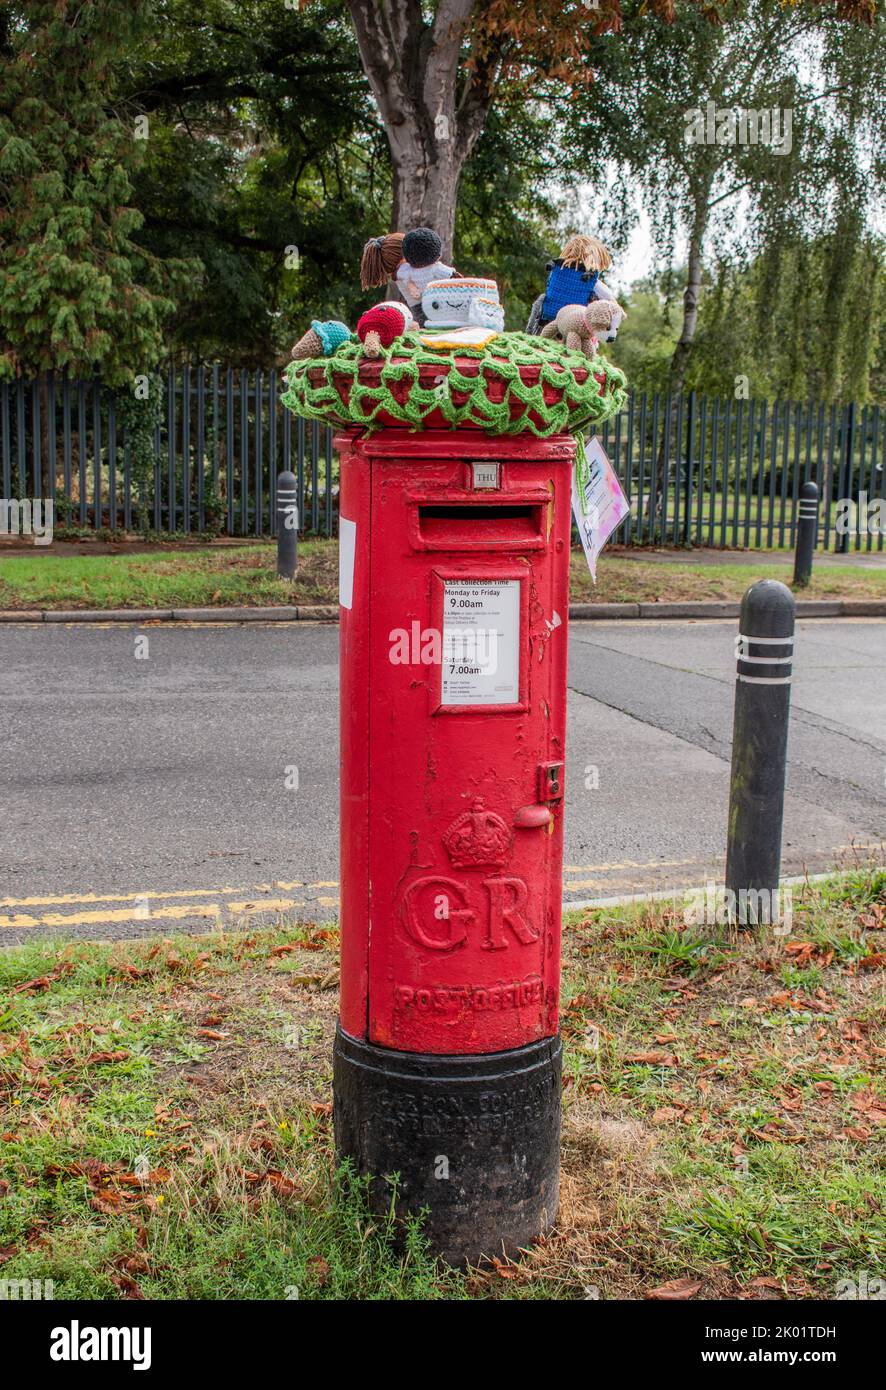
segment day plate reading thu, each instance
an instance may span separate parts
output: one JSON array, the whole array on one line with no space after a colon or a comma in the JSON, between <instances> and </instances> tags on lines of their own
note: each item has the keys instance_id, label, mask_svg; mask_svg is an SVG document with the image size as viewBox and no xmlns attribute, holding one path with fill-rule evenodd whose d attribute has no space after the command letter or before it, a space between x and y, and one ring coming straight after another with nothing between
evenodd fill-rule
<instances>
[{"instance_id":1,"label":"day plate reading thu","mask_svg":"<svg viewBox=\"0 0 886 1390\"><path fill-rule=\"evenodd\" d=\"M519 660L520 584L518 580L466 581L444 581L441 705L498 705L519 703Z\"/></svg>"},{"instance_id":2,"label":"day plate reading thu","mask_svg":"<svg viewBox=\"0 0 886 1390\"><path fill-rule=\"evenodd\" d=\"M497 462L473 462L471 466L472 472L472 485L474 490L495 490L500 488L500 473L501 465Z\"/></svg>"}]
</instances>

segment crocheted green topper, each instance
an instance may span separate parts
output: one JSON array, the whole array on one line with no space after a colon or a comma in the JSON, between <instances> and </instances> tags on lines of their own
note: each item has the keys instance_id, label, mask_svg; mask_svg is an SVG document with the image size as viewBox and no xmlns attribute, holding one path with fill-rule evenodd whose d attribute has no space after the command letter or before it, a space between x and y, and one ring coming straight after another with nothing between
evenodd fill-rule
<instances>
[{"instance_id":1,"label":"crocheted green topper","mask_svg":"<svg viewBox=\"0 0 886 1390\"><path fill-rule=\"evenodd\" d=\"M373 429L391 422L415 430L438 426L440 415L452 429L464 425L503 435L529 432L541 437L576 431L615 416L626 402L625 376L598 353L590 360L554 341L522 333L500 333L484 348L460 347L456 352L425 347L414 332L395 340L367 373L363 347L354 336L329 356L292 362L286 372L288 387L281 400L298 416ZM466 358L479 364L465 372ZM430 426L424 422L439 411ZM553 398L545 401L545 386Z\"/></svg>"}]
</instances>

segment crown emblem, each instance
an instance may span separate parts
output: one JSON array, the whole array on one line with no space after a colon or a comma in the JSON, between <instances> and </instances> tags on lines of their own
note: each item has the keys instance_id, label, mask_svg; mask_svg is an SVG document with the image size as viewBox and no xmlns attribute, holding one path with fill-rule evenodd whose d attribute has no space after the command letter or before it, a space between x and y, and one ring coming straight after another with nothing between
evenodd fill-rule
<instances>
[{"instance_id":1,"label":"crown emblem","mask_svg":"<svg viewBox=\"0 0 886 1390\"><path fill-rule=\"evenodd\" d=\"M486 809L482 798L475 798L470 809L459 815L442 836L444 845L454 867L477 867L481 866L498 867L504 865L509 855L513 839L513 832L499 815Z\"/></svg>"}]
</instances>

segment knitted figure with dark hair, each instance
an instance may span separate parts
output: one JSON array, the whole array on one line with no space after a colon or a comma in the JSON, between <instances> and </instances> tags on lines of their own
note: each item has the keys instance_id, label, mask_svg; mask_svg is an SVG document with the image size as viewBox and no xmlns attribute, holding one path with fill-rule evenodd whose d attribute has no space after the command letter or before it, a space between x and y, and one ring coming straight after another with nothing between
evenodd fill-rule
<instances>
[{"instance_id":1,"label":"knitted figure with dark hair","mask_svg":"<svg viewBox=\"0 0 886 1390\"><path fill-rule=\"evenodd\" d=\"M599 279L600 272L611 266L612 260L607 248L597 238L577 234L566 241L558 258L548 264L548 277L545 291L533 304L526 330L529 334L539 334L544 327L554 321L559 310L569 305L586 305L594 298L611 298L611 293Z\"/></svg>"},{"instance_id":2,"label":"knitted figure with dark hair","mask_svg":"<svg viewBox=\"0 0 886 1390\"><path fill-rule=\"evenodd\" d=\"M376 358L382 356L382 350L388 348L407 331L417 326L408 307L395 301L385 301L375 306L362 315L356 324L356 333L363 345L364 355L368 358Z\"/></svg>"},{"instance_id":3,"label":"knitted figure with dark hair","mask_svg":"<svg viewBox=\"0 0 886 1390\"><path fill-rule=\"evenodd\" d=\"M442 240L431 228L421 227L408 232L404 237L402 246L403 260L396 273L396 280L399 291L420 325L424 324L425 318L421 303L424 290L431 281L459 278L456 270L439 259L442 252Z\"/></svg>"}]
</instances>

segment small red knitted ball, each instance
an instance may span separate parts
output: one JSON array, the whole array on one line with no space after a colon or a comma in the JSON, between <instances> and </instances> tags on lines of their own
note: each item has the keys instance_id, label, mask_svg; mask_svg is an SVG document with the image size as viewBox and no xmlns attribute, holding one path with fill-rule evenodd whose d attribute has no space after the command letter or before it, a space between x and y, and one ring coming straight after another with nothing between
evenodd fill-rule
<instances>
[{"instance_id":1,"label":"small red knitted ball","mask_svg":"<svg viewBox=\"0 0 886 1390\"><path fill-rule=\"evenodd\" d=\"M406 325L403 311L394 302L376 305L363 314L357 322L356 331L361 342L365 341L368 331L376 331L383 346L388 348L397 337L403 334Z\"/></svg>"}]
</instances>

